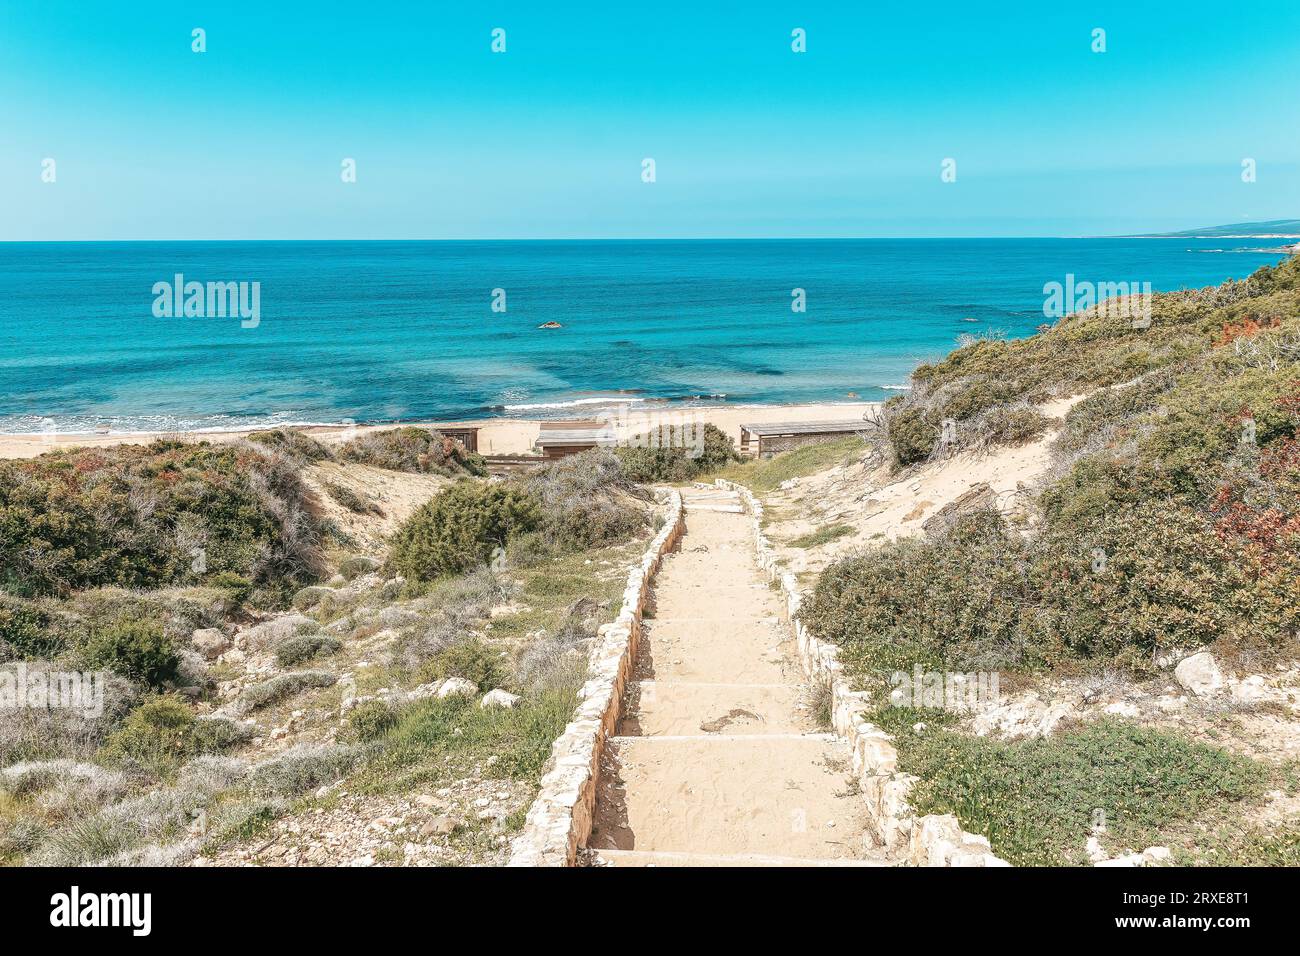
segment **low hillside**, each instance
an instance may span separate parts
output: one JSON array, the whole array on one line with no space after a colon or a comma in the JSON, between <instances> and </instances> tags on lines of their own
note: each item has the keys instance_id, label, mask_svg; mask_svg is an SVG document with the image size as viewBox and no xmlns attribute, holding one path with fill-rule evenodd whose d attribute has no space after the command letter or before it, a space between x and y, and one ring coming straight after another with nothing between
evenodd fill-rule
<instances>
[{"instance_id":1,"label":"low hillside","mask_svg":"<svg viewBox=\"0 0 1300 956\"><path fill-rule=\"evenodd\" d=\"M7 707L0 721L0 862L36 864L451 864L498 861L533 794L552 741L568 720L594 630L615 616L629 563L639 558L657 506L608 452L579 456L504 483L479 477L478 461L421 429L370 434L362 447L333 452L301 433L281 429L222 446L173 442L68 452L0 465L0 533L6 534L0 594L0 676L8 683L77 673L100 681L100 706Z\"/></svg>"},{"instance_id":2,"label":"low hillside","mask_svg":"<svg viewBox=\"0 0 1300 956\"><path fill-rule=\"evenodd\" d=\"M917 368L909 392L889 403L858 446L817 472L790 475L767 493L769 533L811 592L800 616L818 636L836 643L858 686L875 696L875 719L896 735L902 768L921 778L913 798L925 812L952 812L1013 862L1089 862L1165 843L1148 857L1186 862L1296 862L1296 751L1300 706L1300 263L1295 257L1242 281L1155 297L1149 324L1101 307L1062 320L1027 340L972 340L938 363ZM1002 695L988 707L899 705L897 674L997 674Z\"/></svg>"}]
</instances>

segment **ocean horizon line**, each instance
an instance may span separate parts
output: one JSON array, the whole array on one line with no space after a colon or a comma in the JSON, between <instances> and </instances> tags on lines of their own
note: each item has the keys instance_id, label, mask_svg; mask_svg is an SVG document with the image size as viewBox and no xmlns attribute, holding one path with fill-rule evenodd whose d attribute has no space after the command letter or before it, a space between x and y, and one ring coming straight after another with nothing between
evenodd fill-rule
<instances>
[{"instance_id":1,"label":"ocean horizon line","mask_svg":"<svg viewBox=\"0 0 1300 956\"><path fill-rule=\"evenodd\" d=\"M1203 235L1105 234L1034 235L1030 234L915 236L697 236L670 237L664 236L565 236L543 237L351 237L309 238L287 237L253 238L215 238L45 239L0 239L0 245L67 245L217 243L287 243L310 244L359 243L610 243L676 243L849 242L913 242L1014 241L1142 240L1259 238L1300 239L1300 234L1249 234L1216 235L1207 233Z\"/></svg>"}]
</instances>

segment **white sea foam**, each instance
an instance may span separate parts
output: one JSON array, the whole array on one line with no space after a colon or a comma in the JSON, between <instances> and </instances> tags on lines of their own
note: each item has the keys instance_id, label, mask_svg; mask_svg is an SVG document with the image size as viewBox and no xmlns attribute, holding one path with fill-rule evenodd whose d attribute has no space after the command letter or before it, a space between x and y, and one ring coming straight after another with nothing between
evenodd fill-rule
<instances>
[{"instance_id":1,"label":"white sea foam","mask_svg":"<svg viewBox=\"0 0 1300 956\"><path fill-rule=\"evenodd\" d=\"M637 402L644 402L646 398L614 395L615 396L594 397L557 402L547 402L512 404L501 405L502 410L509 412L567 408L590 405L606 405Z\"/></svg>"}]
</instances>

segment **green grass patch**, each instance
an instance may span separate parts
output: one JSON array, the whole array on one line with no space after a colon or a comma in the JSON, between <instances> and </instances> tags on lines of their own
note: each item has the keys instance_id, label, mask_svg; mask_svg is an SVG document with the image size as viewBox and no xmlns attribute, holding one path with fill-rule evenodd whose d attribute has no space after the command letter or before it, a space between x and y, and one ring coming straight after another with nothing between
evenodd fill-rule
<instances>
[{"instance_id":1,"label":"green grass patch","mask_svg":"<svg viewBox=\"0 0 1300 956\"><path fill-rule=\"evenodd\" d=\"M381 753L351 781L356 792L395 792L446 779L448 775L467 771L475 764L481 764L486 775L497 778L538 779L554 740L562 733L574 710L574 688L570 687L527 696L514 709L481 709L476 698L453 698L424 700L402 711L397 725L380 738ZM489 769L485 763L490 756L499 758Z\"/></svg>"},{"instance_id":2,"label":"green grass patch","mask_svg":"<svg viewBox=\"0 0 1300 956\"><path fill-rule=\"evenodd\" d=\"M823 444L807 446L766 459L735 463L712 473L705 479L724 478L744 485L756 492L770 492L778 489L782 482L795 478L806 477L839 465L849 464L868 448L866 442L858 437L853 436Z\"/></svg>"},{"instance_id":3,"label":"green grass patch","mask_svg":"<svg viewBox=\"0 0 1300 956\"><path fill-rule=\"evenodd\" d=\"M1171 734L1113 720L1098 721L1042 739L1003 742L930 727L921 733L910 732L910 724L924 718L920 712L899 713L895 717L900 770L920 777L909 798L918 813L955 813L965 829L988 836L996 854L1016 865L1086 865L1085 846L1098 812L1103 813L1107 830L1098 838L1110 855L1158 844L1195 823L1232 813L1233 805L1261 797L1272 773L1256 761Z\"/></svg>"},{"instance_id":4,"label":"green grass patch","mask_svg":"<svg viewBox=\"0 0 1300 956\"><path fill-rule=\"evenodd\" d=\"M822 528L789 541L789 546L804 549L814 548L854 533L855 529L847 524L840 523Z\"/></svg>"}]
</instances>

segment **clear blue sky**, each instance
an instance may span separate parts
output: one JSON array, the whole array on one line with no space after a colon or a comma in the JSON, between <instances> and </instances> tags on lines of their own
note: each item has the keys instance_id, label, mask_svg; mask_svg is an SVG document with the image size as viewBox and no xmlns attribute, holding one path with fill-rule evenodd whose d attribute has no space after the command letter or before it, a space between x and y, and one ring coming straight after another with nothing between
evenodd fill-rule
<instances>
[{"instance_id":1,"label":"clear blue sky","mask_svg":"<svg viewBox=\"0 0 1300 956\"><path fill-rule=\"evenodd\" d=\"M1300 217L1300 2L1133 2L693 3L292 2L227 0L211 3L0 0L0 239L333 238L1083 235L1173 229L1243 220ZM791 53L790 31L806 28L808 53ZM193 27L207 29L207 53L190 52ZM492 28L507 30L507 53L490 52ZM355 157L358 182L341 183L340 162ZM940 182L940 163L957 159L957 183ZM641 183L642 158L657 162L657 183ZM1090 51L1095 26L1107 30L1107 53ZM57 183L41 183L41 162L56 159ZM1259 164L1256 183L1240 181L1246 156Z\"/></svg>"}]
</instances>

